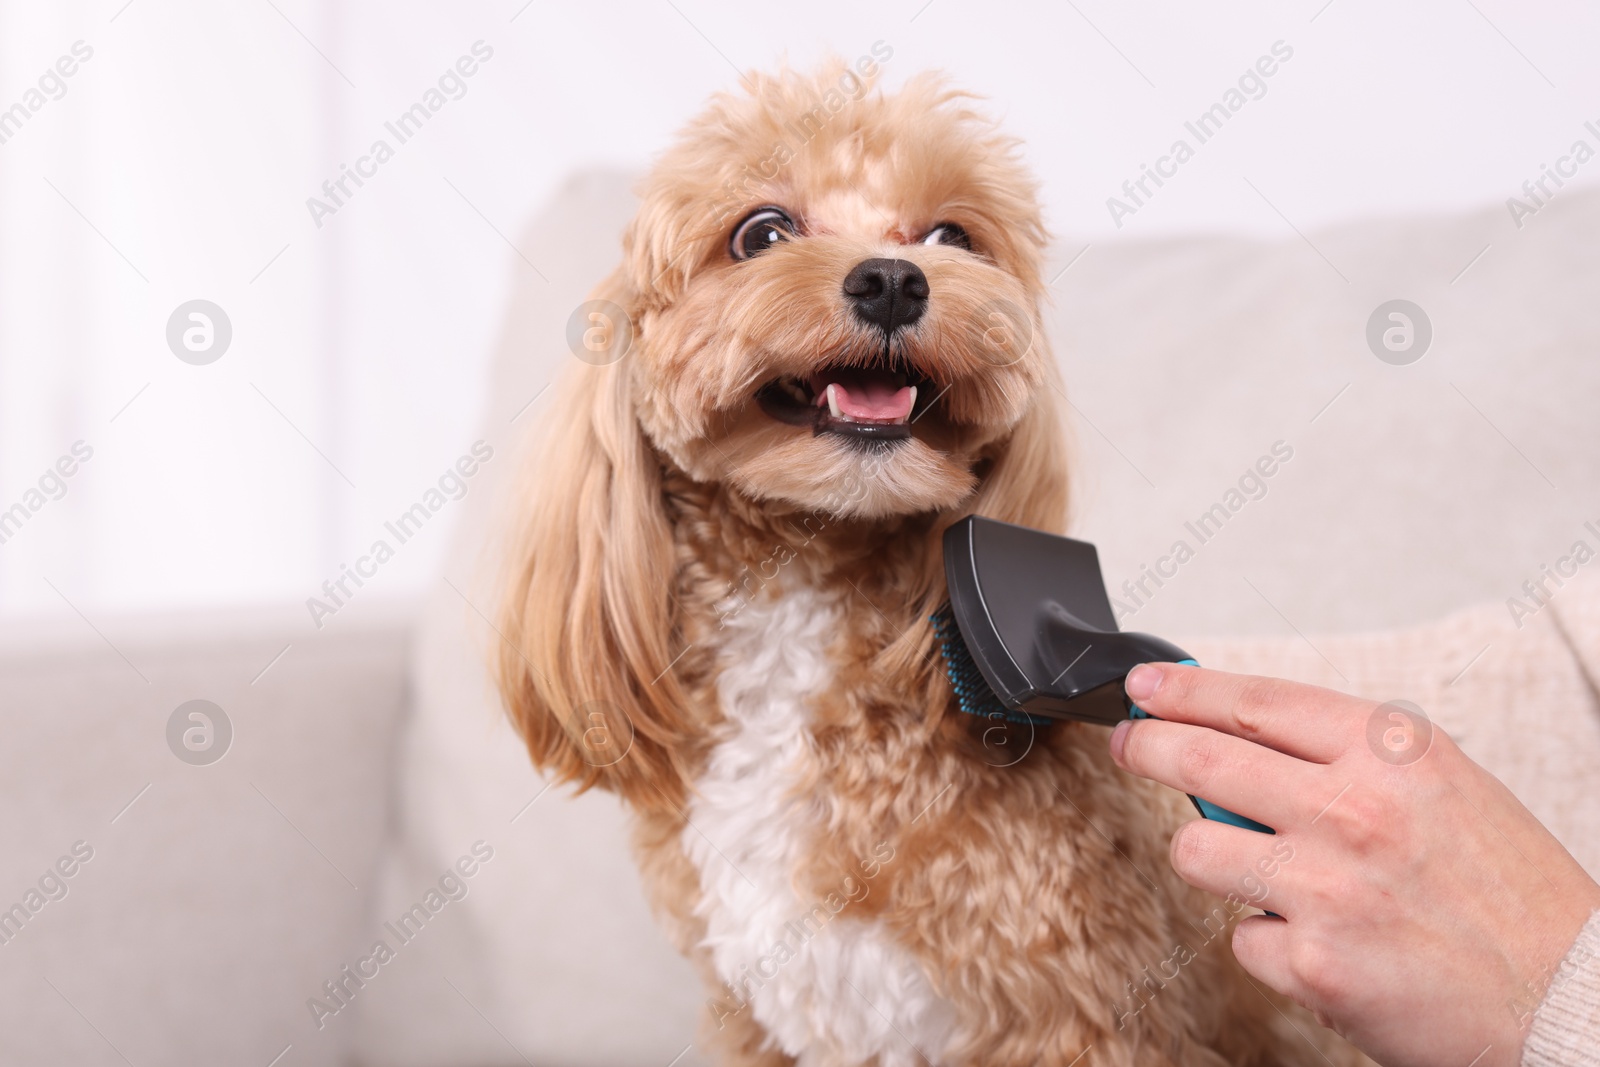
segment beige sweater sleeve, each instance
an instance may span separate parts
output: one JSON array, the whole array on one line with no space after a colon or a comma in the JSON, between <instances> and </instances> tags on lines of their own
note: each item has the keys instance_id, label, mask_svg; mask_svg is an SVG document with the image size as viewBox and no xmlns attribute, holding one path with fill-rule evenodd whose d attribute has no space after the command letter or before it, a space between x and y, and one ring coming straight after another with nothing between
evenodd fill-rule
<instances>
[{"instance_id":1,"label":"beige sweater sleeve","mask_svg":"<svg viewBox=\"0 0 1600 1067\"><path fill-rule=\"evenodd\" d=\"M1522 1067L1600 1067L1600 911L1595 911L1564 959L1536 1013L1523 1050Z\"/></svg>"}]
</instances>

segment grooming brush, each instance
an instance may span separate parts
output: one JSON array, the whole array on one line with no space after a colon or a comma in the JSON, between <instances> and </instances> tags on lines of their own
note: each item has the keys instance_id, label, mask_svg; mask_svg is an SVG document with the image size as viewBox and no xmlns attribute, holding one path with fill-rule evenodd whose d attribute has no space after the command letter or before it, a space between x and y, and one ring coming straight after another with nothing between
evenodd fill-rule
<instances>
[{"instance_id":1,"label":"grooming brush","mask_svg":"<svg viewBox=\"0 0 1600 1067\"><path fill-rule=\"evenodd\" d=\"M1096 549L1092 544L971 515L952 525L944 535L943 548L950 601L932 617L950 681L963 712L1038 724L1068 720L1111 726L1125 719L1150 717L1127 698L1123 682L1133 667L1145 662L1196 663L1186 652L1159 637L1119 631L1105 587ZM1270 828L1191 795L1190 799L1204 818L1272 834Z\"/></svg>"}]
</instances>

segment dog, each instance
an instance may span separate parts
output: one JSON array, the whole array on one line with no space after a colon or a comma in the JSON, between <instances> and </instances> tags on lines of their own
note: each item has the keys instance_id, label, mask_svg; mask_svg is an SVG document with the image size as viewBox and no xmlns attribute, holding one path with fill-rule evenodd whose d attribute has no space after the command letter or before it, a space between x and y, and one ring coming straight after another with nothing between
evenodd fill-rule
<instances>
[{"instance_id":1,"label":"dog","mask_svg":"<svg viewBox=\"0 0 1600 1067\"><path fill-rule=\"evenodd\" d=\"M1218 901L1184 886L1167 864L1168 839L1188 808L1182 796L1114 769L1103 727L982 721L959 710L938 657L930 616L945 601L940 534L967 513L1062 533L1068 520L1068 454L1062 385L1040 321L1047 233L1018 145L938 75L917 75L892 95L873 84L881 56L750 77L692 121L643 182L620 267L596 290L582 335L594 341L563 383L522 493L503 610L496 681L535 765L557 778L616 792L632 812L637 865L661 924L706 979L705 1044L729 1065L1323 1065L1347 1049L1298 1009L1247 980L1225 942L1255 889Z\"/></svg>"}]
</instances>

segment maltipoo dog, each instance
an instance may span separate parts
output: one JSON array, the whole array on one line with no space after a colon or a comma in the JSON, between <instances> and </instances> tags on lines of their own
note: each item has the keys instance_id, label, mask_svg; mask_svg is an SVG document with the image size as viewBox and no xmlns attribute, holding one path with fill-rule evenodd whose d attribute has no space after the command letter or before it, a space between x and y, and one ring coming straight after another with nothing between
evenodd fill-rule
<instances>
[{"instance_id":1,"label":"maltipoo dog","mask_svg":"<svg viewBox=\"0 0 1600 1067\"><path fill-rule=\"evenodd\" d=\"M893 96L873 88L874 58L746 79L743 92L716 97L645 178L618 270L596 290L589 359L574 362L531 468L502 625L501 692L538 768L618 793L633 812L642 879L668 933L706 979L705 1042L725 1063L831 1065L1322 1065L1349 1052L1303 1013L1250 982L1231 958L1227 932L1253 896L1251 878L1225 903L1190 890L1170 872L1170 833L1189 811L1184 797L1115 770L1102 727L986 722L959 711L937 653L930 617L945 599L940 537L950 522L972 513L1059 533L1067 522L1068 470L1058 373L1041 329L1045 233L1033 185L1011 142L936 76L918 76Z\"/></svg>"}]
</instances>

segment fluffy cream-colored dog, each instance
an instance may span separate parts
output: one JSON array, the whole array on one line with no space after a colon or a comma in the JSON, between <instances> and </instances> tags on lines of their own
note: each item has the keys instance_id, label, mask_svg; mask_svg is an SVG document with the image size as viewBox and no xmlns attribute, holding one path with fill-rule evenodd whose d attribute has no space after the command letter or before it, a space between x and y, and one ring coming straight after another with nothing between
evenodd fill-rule
<instances>
[{"instance_id":1,"label":"fluffy cream-colored dog","mask_svg":"<svg viewBox=\"0 0 1600 1067\"><path fill-rule=\"evenodd\" d=\"M1347 1053L1304 1014L1252 985L1230 957L1228 930L1252 897L1252 875L1227 903L1192 892L1170 873L1166 843L1188 808L1183 797L1115 770L1102 728L985 723L959 711L938 658L929 616L945 599L940 534L969 512L1060 533L1067 518L1067 468L1057 372L1040 328L1044 234L1034 188L1012 143L936 77L917 77L894 96L870 88L873 60L808 75L753 76L691 123L645 181L620 268L595 293L596 358L573 366L529 480L502 626L501 691L538 767L619 793L636 817L636 850L646 887L671 937L707 979L706 1041L726 1063L1056 1065L1322 1064Z\"/></svg>"}]
</instances>

